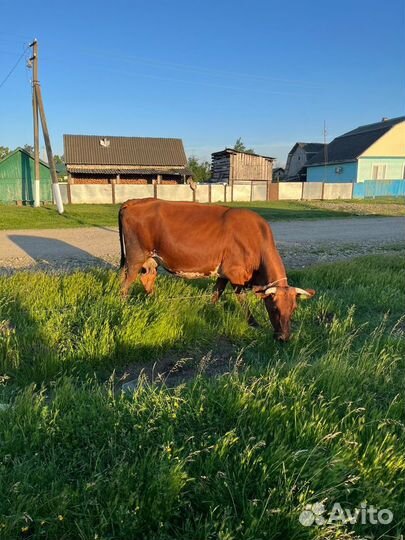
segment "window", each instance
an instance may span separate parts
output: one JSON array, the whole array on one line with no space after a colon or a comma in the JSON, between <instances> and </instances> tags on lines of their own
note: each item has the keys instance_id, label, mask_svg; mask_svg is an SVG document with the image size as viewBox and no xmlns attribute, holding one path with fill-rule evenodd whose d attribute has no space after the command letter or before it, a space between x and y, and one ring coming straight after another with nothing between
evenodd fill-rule
<instances>
[{"instance_id":1,"label":"window","mask_svg":"<svg viewBox=\"0 0 405 540\"><path fill-rule=\"evenodd\" d=\"M375 180L381 180L385 179L386 175L386 166L385 164L382 164L378 165L373 165L372 170L372 179Z\"/></svg>"}]
</instances>

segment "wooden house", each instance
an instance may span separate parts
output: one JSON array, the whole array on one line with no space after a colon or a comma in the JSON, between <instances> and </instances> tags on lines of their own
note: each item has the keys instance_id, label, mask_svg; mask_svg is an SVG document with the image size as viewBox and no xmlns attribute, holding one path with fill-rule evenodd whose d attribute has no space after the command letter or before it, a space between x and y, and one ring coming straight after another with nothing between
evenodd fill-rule
<instances>
[{"instance_id":1,"label":"wooden house","mask_svg":"<svg viewBox=\"0 0 405 540\"><path fill-rule=\"evenodd\" d=\"M187 165L187 160L181 139L140 137L97 136L77 135L64 135L64 155L70 184L106 184L110 183L127 184L149 184L153 183L172 184L185 183L192 178L192 174Z\"/></svg>"},{"instance_id":2,"label":"wooden house","mask_svg":"<svg viewBox=\"0 0 405 540\"><path fill-rule=\"evenodd\" d=\"M223 150L212 154L212 181L217 182L223 182L230 185L252 181L261 181L271 183L274 158L266 156L238 151L230 148L227 148Z\"/></svg>"}]
</instances>

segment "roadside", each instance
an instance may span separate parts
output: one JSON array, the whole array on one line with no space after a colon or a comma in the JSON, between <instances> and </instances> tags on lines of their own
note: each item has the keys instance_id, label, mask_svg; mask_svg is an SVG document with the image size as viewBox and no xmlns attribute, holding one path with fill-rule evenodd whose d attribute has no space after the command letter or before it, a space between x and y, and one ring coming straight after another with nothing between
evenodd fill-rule
<instances>
[{"instance_id":1,"label":"roadside","mask_svg":"<svg viewBox=\"0 0 405 540\"><path fill-rule=\"evenodd\" d=\"M278 222L271 224L279 250L288 268L300 268L315 264L351 258L361 255L377 253L381 254L405 249L405 217L389 218L377 217L355 218ZM112 227L92 227L79 229L64 229L0 231L0 272L4 274L23 269L69 271L91 266L117 267L119 259L119 245L117 229Z\"/></svg>"},{"instance_id":2,"label":"roadside","mask_svg":"<svg viewBox=\"0 0 405 540\"><path fill-rule=\"evenodd\" d=\"M330 219L369 215L376 216L405 216L405 208L404 199L398 199L378 198L380 199L325 201L280 201L229 203L225 204L232 207L247 208L255 211L267 220L273 222L281 220L297 220ZM0 205L0 230L55 229L108 226L116 227L118 210L120 205L104 204L79 204L77 205L66 205L64 214L59 215L54 206L48 205L38 208Z\"/></svg>"}]
</instances>

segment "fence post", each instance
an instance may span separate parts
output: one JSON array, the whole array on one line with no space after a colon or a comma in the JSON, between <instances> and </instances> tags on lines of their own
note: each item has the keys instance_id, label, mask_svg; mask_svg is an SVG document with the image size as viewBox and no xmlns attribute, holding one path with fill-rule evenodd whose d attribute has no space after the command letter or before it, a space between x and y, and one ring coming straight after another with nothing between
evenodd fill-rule
<instances>
[{"instance_id":1,"label":"fence post","mask_svg":"<svg viewBox=\"0 0 405 540\"><path fill-rule=\"evenodd\" d=\"M322 182L322 187L321 196L321 200L324 200L324 188L325 184L326 183Z\"/></svg>"},{"instance_id":2,"label":"fence post","mask_svg":"<svg viewBox=\"0 0 405 540\"><path fill-rule=\"evenodd\" d=\"M111 179L111 190L112 200L112 204L116 204L116 198L115 187L116 179Z\"/></svg>"}]
</instances>

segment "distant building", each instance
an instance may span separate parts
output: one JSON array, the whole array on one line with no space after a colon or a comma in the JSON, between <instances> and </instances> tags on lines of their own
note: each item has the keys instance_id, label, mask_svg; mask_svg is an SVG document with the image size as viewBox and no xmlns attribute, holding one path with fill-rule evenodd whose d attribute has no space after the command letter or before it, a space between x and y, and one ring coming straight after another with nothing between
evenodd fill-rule
<instances>
[{"instance_id":1,"label":"distant building","mask_svg":"<svg viewBox=\"0 0 405 540\"><path fill-rule=\"evenodd\" d=\"M326 154L323 150L315 155L307 165L307 182L329 182L336 183L363 182L367 180L399 180L405 178L405 116L393 119L384 119L380 122L361 126L336 138L327 146Z\"/></svg>"},{"instance_id":2,"label":"distant building","mask_svg":"<svg viewBox=\"0 0 405 540\"><path fill-rule=\"evenodd\" d=\"M285 169L281 167L278 167L273 170L273 182L278 182L284 179L285 173Z\"/></svg>"},{"instance_id":3,"label":"distant building","mask_svg":"<svg viewBox=\"0 0 405 540\"><path fill-rule=\"evenodd\" d=\"M212 181L217 182L223 182L231 185L251 181L261 181L271 183L272 179L273 164L274 158L266 156L239 151L227 148L223 150L212 154Z\"/></svg>"},{"instance_id":4,"label":"distant building","mask_svg":"<svg viewBox=\"0 0 405 540\"><path fill-rule=\"evenodd\" d=\"M18 148L0 161L0 202L11 202L32 203L34 199L35 167L35 162L34 158L29 152L22 148ZM40 159L40 199L43 203L52 201L51 177L48 164Z\"/></svg>"},{"instance_id":5,"label":"distant building","mask_svg":"<svg viewBox=\"0 0 405 540\"><path fill-rule=\"evenodd\" d=\"M284 179L287 181L306 181L306 172L305 165L320 151L324 148L324 145L320 143L311 143L297 142L289 152L286 165Z\"/></svg>"},{"instance_id":6,"label":"distant building","mask_svg":"<svg viewBox=\"0 0 405 540\"><path fill-rule=\"evenodd\" d=\"M137 137L98 136L76 135L64 135L64 152L69 184L96 184L121 183L138 184L165 183L183 183L192 178L192 174L187 165L187 159L181 139Z\"/></svg>"}]
</instances>

